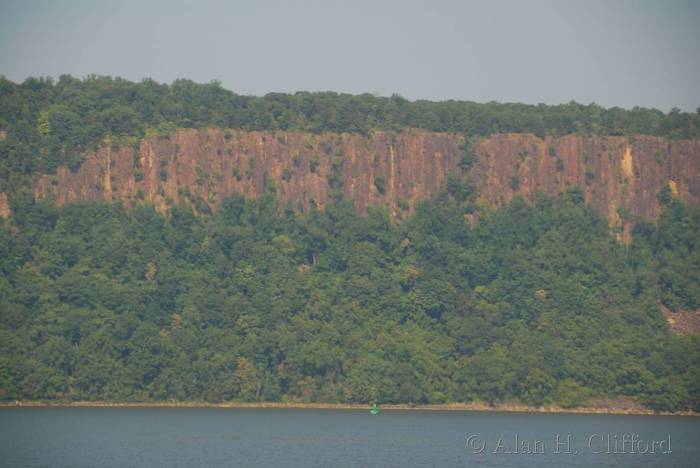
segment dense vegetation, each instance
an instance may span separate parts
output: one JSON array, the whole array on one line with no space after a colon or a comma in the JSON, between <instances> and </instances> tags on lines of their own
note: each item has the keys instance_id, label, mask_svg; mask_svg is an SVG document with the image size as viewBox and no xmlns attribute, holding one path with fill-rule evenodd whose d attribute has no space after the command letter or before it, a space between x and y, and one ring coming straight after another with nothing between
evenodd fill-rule
<instances>
[{"instance_id":1,"label":"dense vegetation","mask_svg":"<svg viewBox=\"0 0 700 468\"><path fill-rule=\"evenodd\" d=\"M342 201L324 210L297 215L277 203L272 193L257 201L231 197L214 215L196 217L185 207L175 207L166 218L144 203L129 211L106 203L77 203L59 209L26 195L13 197L13 217L0 231L0 399L199 400L380 402L519 401L535 405L553 403L575 407L596 396L634 396L655 409L700 408L700 337L676 337L668 332L656 302L661 297L671 306L697 307L700 302L700 212L670 199L658 224L638 224L632 246L616 243L604 222L583 201L581 191L573 190L556 199L541 197L530 205L519 198L500 210L480 213L481 221L471 227L462 214L470 189L454 179L444 194L421 205L416 215L394 225L383 210L371 210L367 217L358 216L350 204ZM148 83L137 86L176 91Z\"/></svg>"},{"instance_id":2,"label":"dense vegetation","mask_svg":"<svg viewBox=\"0 0 700 468\"><path fill-rule=\"evenodd\" d=\"M27 187L37 172L50 172L63 163L76 168L85 153L100 144L122 144L185 127L232 127L248 129L353 132L414 127L476 135L500 132L623 134L649 134L675 138L700 137L700 114L571 104L557 106L460 102L433 102L328 93L269 94L263 97L239 96L217 85L178 80L171 85L97 77L81 80L63 75L59 80L29 79L19 85L0 77L0 190L9 193L13 217L0 225L0 399L220 400L284 400L349 402L519 401L535 405L554 403L572 407L598 396L632 396L657 409L700 408L700 338L670 336L656 300L672 308L700 308L700 210L685 207L666 192L659 195L665 209L657 224L637 223L631 246L617 244L606 225L573 189L557 199L539 197L529 205L519 198L497 212L475 207L473 189L460 175L451 175L444 194L421 205L416 214L394 225L380 208L362 217L342 199L322 212L296 214L276 201L273 191L258 201L235 197L224 201L217 213L195 217L186 206L175 206L167 216L158 215L150 204L139 204L129 211L106 203L77 203L59 209L46 202L35 202ZM463 215L476 209L480 221L472 227ZM377 176L374 185L381 192L386 182Z\"/></svg>"},{"instance_id":3,"label":"dense vegetation","mask_svg":"<svg viewBox=\"0 0 700 468\"><path fill-rule=\"evenodd\" d=\"M91 77L81 80L65 75L56 80L31 78L18 85L0 76L0 130L6 131L6 139L0 142L0 191L12 191L26 182L34 172L51 172L59 165L65 164L74 167L81 162L84 152L99 144L122 143L151 134L168 133L179 127L205 127L209 126L263 130L304 130L316 132L367 132L373 129L401 129L409 127L463 133L469 136L506 132L531 132L541 136L547 134L561 135L577 132L611 135L648 134L676 138L695 138L700 136L700 113L686 113L674 110L666 114L658 110L637 108L630 110L572 103L556 106L448 101L443 102L409 101L398 96L386 98L366 94L357 96L327 92L323 93L269 94L263 97L241 96L224 89L217 83L197 84L187 80L177 80L170 86L147 79L139 83L105 77Z\"/></svg>"}]
</instances>

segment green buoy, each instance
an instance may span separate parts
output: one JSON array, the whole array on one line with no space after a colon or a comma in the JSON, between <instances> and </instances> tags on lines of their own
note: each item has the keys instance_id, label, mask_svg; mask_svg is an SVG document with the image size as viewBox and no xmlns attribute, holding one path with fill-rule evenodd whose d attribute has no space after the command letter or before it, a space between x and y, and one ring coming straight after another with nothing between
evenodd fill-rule
<instances>
[{"instance_id":1,"label":"green buoy","mask_svg":"<svg viewBox=\"0 0 700 468\"><path fill-rule=\"evenodd\" d=\"M370 411L370 412L372 415L376 415L378 412L376 401L372 403L372 407Z\"/></svg>"}]
</instances>

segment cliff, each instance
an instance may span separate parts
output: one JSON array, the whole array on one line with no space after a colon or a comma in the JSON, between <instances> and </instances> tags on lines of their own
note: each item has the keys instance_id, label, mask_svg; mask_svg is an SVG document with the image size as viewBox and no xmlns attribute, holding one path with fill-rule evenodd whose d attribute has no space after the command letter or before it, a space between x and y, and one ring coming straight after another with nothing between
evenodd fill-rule
<instances>
[{"instance_id":1,"label":"cliff","mask_svg":"<svg viewBox=\"0 0 700 468\"><path fill-rule=\"evenodd\" d=\"M664 186L668 186L673 195L692 205L700 203L700 140L669 140L652 136L618 137L588 137L573 135L555 139L549 138L543 140L530 135L497 135L481 142L476 149L478 160L474 169L477 192L480 198L492 204L498 205L508 201L517 193L527 195L541 191L555 196L570 187L579 186L584 190L586 200L614 227L622 227L622 238L628 239L635 219L656 219L662 210L657 196Z\"/></svg>"},{"instance_id":2,"label":"cliff","mask_svg":"<svg viewBox=\"0 0 700 468\"><path fill-rule=\"evenodd\" d=\"M317 134L294 132L249 132L237 130L206 129L181 131L169 137L149 137L134 147L105 147L88 157L76 173L62 167L54 174L40 177L35 186L35 197L40 198L53 197L59 205L75 200L121 200L127 207L140 199L152 201L160 211L179 201L190 201L196 209L215 208L222 199L235 193L257 198L274 184L277 196L297 209L308 209L312 203L322 208L332 200L333 191L340 191L363 212L370 206L385 204L396 218L411 212L417 201L433 196L444 187L449 173L459 170L461 135L411 130L398 133L374 132L369 136L353 134ZM669 140L652 136L618 137L569 136L541 139L531 134L500 134L478 140L473 147L475 161L470 171L479 200L495 206L506 203L517 193L527 196L539 191L555 195L572 186L582 187L587 200L614 226L622 226L625 238L635 218L653 219L661 213L657 195L666 184L673 194L692 205L700 202L700 140Z\"/></svg>"}]
</instances>

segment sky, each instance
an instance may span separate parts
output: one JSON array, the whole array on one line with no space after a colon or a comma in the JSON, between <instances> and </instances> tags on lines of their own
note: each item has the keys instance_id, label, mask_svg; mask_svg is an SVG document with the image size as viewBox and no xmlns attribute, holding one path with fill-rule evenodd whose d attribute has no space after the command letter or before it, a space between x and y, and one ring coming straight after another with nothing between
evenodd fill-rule
<instances>
[{"instance_id":1,"label":"sky","mask_svg":"<svg viewBox=\"0 0 700 468\"><path fill-rule=\"evenodd\" d=\"M199 82L220 81L224 87L240 94L264 95L269 92L326 91L388 95L399 94L408 99L491 101L558 104L573 101L623 107L654 107L666 111L674 107L693 112L700 106L700 1L593 0L389 1L269 1L160 0L156 1L0 0L0 74L18 83L28 77L71 75L81 78L90 74L118 76L137 81L147 77L166 83L182 77Z\"/></svg>"}]
</instances>

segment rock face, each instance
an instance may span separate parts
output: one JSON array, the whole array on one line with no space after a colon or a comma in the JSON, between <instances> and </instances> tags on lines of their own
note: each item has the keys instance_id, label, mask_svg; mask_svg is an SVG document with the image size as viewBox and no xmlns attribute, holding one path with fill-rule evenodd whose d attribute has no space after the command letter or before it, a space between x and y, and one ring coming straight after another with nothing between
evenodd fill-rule
<instances>
[{"instance_id":1,"label":"rock face","mask_svg":"<svg viewBox=\"0 0 700 468\"><path fill-rule=\"evenodd\" d=\"M477 147L478 161L474 168L477 191L480 198L496 205L506 202L517 192L527 195L539 191L555 195L570 187L579 186L584 190L586 200L614 227L622 228L621 236L628 240L633 220L638 219L654 219L660 214L661 208L657 197L663 187L668 186L672 194L693 205L700 203L700 140L669 140L650 136L620 137L588 137L572 135L556 139L547 138L543 140L531 135L497 135L481 142Z\"/></svg>"},{"instance_id":2,"label":"rock face","mask_svg":"<svg viewBox=\"0 0 700 468\"><path fill-rule=\"evenodd\" d=\"M458 171L463 139L460 135L411 130L398 133L374 132L369 136L350 134L316 134L296 132L249 132L237 130L182 130L169 137L147 138L135 147L103 148L89 157L75 173L61 167L56 174L41 176L35 186L36 198L54 197L59 205L75 200L119 200L128 206L141 199L152 201L160 211L177 202L189 202L199 211L215 208L222 199L235 193L257 198L273 187L279 198L296 209L305 210L313 204L322 208L332 200L334 193L343 193L363 213L368 206L387 205L395 219L413 211L417 201L433 196L444 187L450 172ZM668 140L651 136L621 137L592 137L577 135L543 139L527 134L501 134L478 140L472 148L476 158L470 171L479 200L494 205L506 203L518 193L528 196L540 191L555 195L572 186L581 186L588 201L614 226L620 226L628 234L630 222L636 218L653 219L659 215L660 207L657 196L664 185L689 204L700 203L700 140Z\"/></svg>"},{"instance_id":3,"label":"rock face","mask_svg":"<svg viewBox=\"0 0 700 468\"><path fill-rule=\"evenodd\" d=\"M4 218L8 218L10 214L10 211L8 199L7 195L4 192L0 192L0 217Z\"/></svg>"},{"instance_id":4,"label":"rock face","mask_svg":"<svg viewBox=\"0 0 700 468\"><path fill-rule=\"evenodd\" d=\"M160 209L166 209L172 202L200 200L214 208L223 198L235 193L258 198L273 186L279 198L297 209L307 209L313 204L322 209L337 190L353 201L362 213L369 206L384 204L389 206L396 217L401 210L399 205L409 210L420 200L439 192L446 182L448 174L457 168L461 136L415 131L396 133L375 132L370 138L355 134L316 134L292 132L248 132L233 130L208 129L182 131L170 137L145 139L138 147L101 148L95 155L88 157L76 173L61 167L55 175L42 176L35 187L36 198L54 197L59 205L75 200L122 200L127 206L140 199L152 201Z\"/></svg>"}]
</instances>

